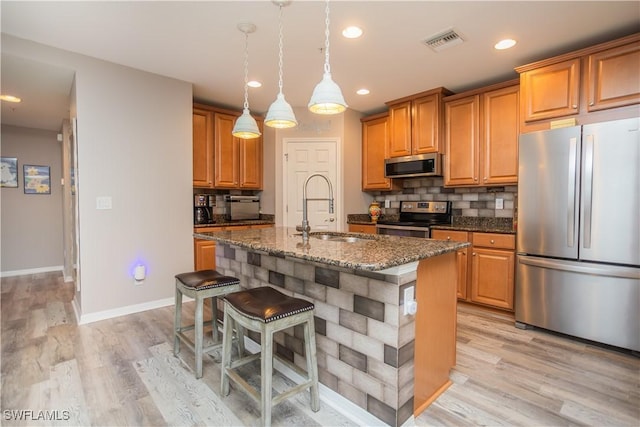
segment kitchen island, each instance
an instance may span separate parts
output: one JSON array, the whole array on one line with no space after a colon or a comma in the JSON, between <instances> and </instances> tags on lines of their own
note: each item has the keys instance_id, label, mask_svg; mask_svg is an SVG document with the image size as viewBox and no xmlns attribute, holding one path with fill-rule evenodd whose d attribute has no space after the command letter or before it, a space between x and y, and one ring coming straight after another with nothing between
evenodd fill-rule
<instances>
[{"instance_id":1,"label":"kitchen island","mask_svg":"<svg viewBox=\"0 0 640 427\"><path fill-rule=\"evenodd\" d=\"M307 242L292 228L271 228L194 234L197 238L217 241L216 264L219 271L239 278L243 287L272 286L290 295L311 300L315 305L315 321L319 378L321 383L389 425L399 426L421 411L450 384L449 371L455 364L456 300L456 251L469 244L434 240L350 233L312 233ZM277 335L275 347L278 354L305 369L301 330L294 328ZM414 290L418 306L416 315L404 314L406 290Z\"/></svg>"}]
</instances>

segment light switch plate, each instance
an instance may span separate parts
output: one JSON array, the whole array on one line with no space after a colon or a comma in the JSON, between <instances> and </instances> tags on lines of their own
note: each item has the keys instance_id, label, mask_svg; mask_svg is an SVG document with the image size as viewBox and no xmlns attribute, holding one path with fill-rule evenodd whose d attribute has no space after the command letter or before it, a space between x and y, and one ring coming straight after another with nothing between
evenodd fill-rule
<instances>
[{"instance_id":1,"label":"light switch plate","mask_svg":"<svg viewBox=\"0 0 640 427\"><path fill-rule=\"evenodd\" d=\"M112 197L108 196L98 196L100 197L96 197L96 209L99 210L107 210L112 209Z\"/></svg>"}]
</instances>

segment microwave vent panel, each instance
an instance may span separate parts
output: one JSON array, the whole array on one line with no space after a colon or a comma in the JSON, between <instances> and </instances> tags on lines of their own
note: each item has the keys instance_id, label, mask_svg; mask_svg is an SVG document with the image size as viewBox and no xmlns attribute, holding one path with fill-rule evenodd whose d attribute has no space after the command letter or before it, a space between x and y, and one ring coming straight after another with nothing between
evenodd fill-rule
<instances>
[{"instance_id":1,"label":"microwave vent panel","mask_svg":"<svg viewBox=\"0 0 640 427\"><path fill-rule=\"evenodd\" d=\"M443 50L462 43L464 41L460 35L453 29L450 29L428 38L423 41L427 46L436 52L439 52Z\"/></svg>"}]
</instances>

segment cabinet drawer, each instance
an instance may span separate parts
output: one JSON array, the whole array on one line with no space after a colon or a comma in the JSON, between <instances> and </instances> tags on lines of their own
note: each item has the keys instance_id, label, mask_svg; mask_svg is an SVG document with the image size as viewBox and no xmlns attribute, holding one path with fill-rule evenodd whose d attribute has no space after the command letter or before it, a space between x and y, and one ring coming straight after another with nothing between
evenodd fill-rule
<instances>
[{"instance_id":1,"label":"cabinet drawer","mask_svg":"<svg viewBox=\"0 0 640 427\"><path fill-rule=\"evenodd\" d=\"M468 234L469 233L465 231L445 230L431 230L431 237L434 239L443 240L447 240L459 242L469 242L470 240Z\"/></svg>"},{"instance_id":2,"label":"cabinet drawer","mask_svg":"<svg viewBox=\"0 0 640 427\"><path fill-rule=\"evenodd\" d=\"M376 234L377 232L376 227L375 225L355 224L349 224L349 232L361 233L370 234Z\"/></svg>"},{"instance_id":3,"label":"cabinet drawer","mask_svg":"<svg viewBox=\"0 0 640 427\"><path fill-rule=\"evenodd\" d=\"M473 233L472 242L474 246L493 248L510 249L515 250L515 236L510 234L484 233Z\"/></svg>"}]
</instances>

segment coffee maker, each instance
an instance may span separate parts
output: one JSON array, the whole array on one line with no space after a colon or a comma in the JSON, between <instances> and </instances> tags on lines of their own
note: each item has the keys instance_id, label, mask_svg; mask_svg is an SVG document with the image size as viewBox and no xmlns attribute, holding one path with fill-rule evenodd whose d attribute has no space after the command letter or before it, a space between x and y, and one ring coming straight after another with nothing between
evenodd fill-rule
<instances>
[{"instance_id":1,"label":"coffee maker","mask_svg":"<svg viewBox=\"0 0 640 427\"><path fill-rule=\"evenodd\" d=\"M213 223L212 209L210 203L210 198L213 198L215 201L215 196L211 196L207 194L194 194L194 225L200 225L209 224Z\"/></svg>"}]
</instances>

